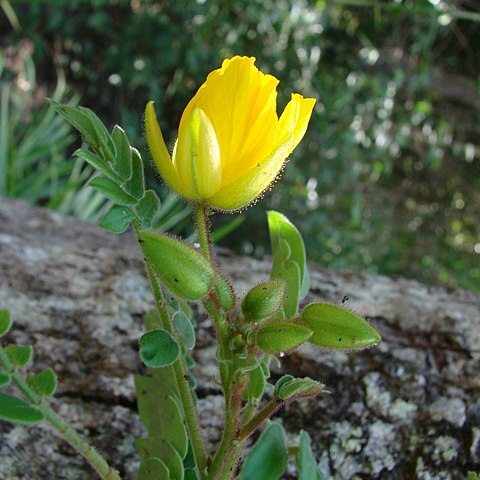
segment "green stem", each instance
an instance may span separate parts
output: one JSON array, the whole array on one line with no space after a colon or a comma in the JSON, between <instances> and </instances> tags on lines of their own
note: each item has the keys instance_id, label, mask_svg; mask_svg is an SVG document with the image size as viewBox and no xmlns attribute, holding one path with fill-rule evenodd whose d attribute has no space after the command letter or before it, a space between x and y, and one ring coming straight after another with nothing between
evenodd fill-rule
<instances>
[{"instance_id":1,"label":"green stem","mask_svg":"<svg viewBox=\"0 0 480 480\"><path fill-rule=\"evenodd\" d=\"M285 402L277 400L273 398L265 404L258 412L255 416L246 422L242 427L237 437L239 441L244 441L259 428L262 424L264 422L280 409L284 406Z\"/></svg>"},{"instance_id":2,"label":"green stem","mask_svg":"<svg viewBox=\"0 0 480 480\"><path fill-rule=\"evenodd\" d=\"M225 416L224 427L221 440L214 457L209 472L209 479L216 480L230 478L233 473L234 467L237 464L239 455L242 453L238 451L239 444L236 439L238 433L240 417L242 395L244 387L244 383L241 379L236 362L232 362L230 367L232 371L227 378L228 385L224 385L225 401Z\"/></svg>"},{"instance_id":3,"label":"green stem","mask_svg":"<svg viewBox=\"0 0 480 480\"><path fill-rule=\"evenodd\" d=\"M207 260L212 264L211 245L209 231L209 222L208 217L209 211L209 207L202 204L197 204L195 207L195 216L196 224L198 235L198 239L202 252Z\"/></svg>"},{"instance_id":4,"label":"green stem","mask_svg":"<svg viewBox=\"0 0 480 480\"><path fill-rule=\"evenodd\" d=\"M0 346L0 362L5 369L11 376L12 380L25 397L27 399L42 412L47 422L55 428L63 438L71 444L90 464L103 480L120 480L121 478L116 470L109 466L105 459L101 456L95 448L86 441L73 429L65 424L63 420L58 416L50 406L44 403L41 397L37 395L33 389L29 386L13 365L4 349Z\"/></svg>"},{"instance_id":5,"label":"green stem","mask_svg":"<svg viewBox=\"0 0 480 480\"><path fill-rule=\"evenodd\" d=\"M178 360L173 363L173 368L182 407L196 464L201 477L203 477L206 466L206 456L197 412L188 377L186 373L186 367L184 363L183 356L179 356ZM148 274L157 308L160 314L163 328L174 337L176 336L167 313L164 307L164 300L162 292L155 277L148 264L146 264Z\"/></svg>"}]
</instances>

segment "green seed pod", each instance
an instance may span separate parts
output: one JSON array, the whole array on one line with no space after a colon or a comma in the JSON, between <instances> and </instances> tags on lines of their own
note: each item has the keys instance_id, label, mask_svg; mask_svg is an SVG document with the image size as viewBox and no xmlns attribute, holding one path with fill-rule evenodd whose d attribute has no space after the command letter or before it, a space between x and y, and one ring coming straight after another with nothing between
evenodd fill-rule
<instances>
[{"instance_id":1,"label":"green seed pod","mask_svg":"<svg viewBox=\"0 0 480 480\"><path fill-rule=\"evenodd\" d=\"M286 285L284 281L279 279L274 279L259 284L249 291L242 302L242 311L247 321L259 322L272 317L283 306L286 290Z\"/></svg>"},{"instance_id":2,"label":"green seed pod","mask_svg":"<svg viewBox=\"0 0 480 480\"><path fill-rule=\"evenodd\" d=\"M264 353L276 354L294 349L309 339L313 333L310 328L298 324L282 321L275 321L260 327L256 334L256 344Z\"/></svg>"},{"instance_id":3,"label":"green seed pod","mask_svg":"<svg viewBox=\"0 0 480 480\"><path fill-rule=\"evenodd\" d=\"M359 316L349 310L334 304L326 303L315 303L307 306L302 312L299 323L310 328L314 332L309 342L323 348L344 349L352 349L368 347L377 344L381 339L380 335L369 323Z\"/></svg>"},{"instance_id":4,"label":"green seed pod","mask_svg":"<svg viewBox=\"0 0 480 480\"><path fill-rule=\"evenodd\" d=\"M193 301L200 300L208 294L212 287L216 274L210 264L202 254L186 244L171 237L147 232L139 232L138 236L142 250L148 265L163 284L175 295L183 299Z\"/></svg>"}]
</instances>

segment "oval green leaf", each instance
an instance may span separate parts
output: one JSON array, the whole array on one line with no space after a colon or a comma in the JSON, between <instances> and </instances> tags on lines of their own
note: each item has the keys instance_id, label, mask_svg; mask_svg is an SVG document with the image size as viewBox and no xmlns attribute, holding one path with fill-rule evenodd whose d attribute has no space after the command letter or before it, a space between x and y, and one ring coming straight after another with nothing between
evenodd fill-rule
<instances>
[{"instance_id":1,"label":"oval green leaf","mask_svg":"<svg viewBox=\"0 0 480 480\"><path fill-rule=\"evenodd\" d=\"M184 344L186 349L189 350L193 349L195 344L195 333L193 325L190 319L186 315L183 311L177 311L173 317L173 323L175 328L177 332Z\"/></svg>"},{"instance_id":2,"label":"oval green leaf","mask_svg":"<svg viewBox=\"0 0 480 480\"><path fill-rule=\"evenodd\" d=\"M125 190L134 197L138 200L142 199L145 193L145 186L144 171L143 162L140 153L136 149L132 147L131 149L132 161L132 173L130 178L125 184Z\"/></svg>"},{"instance_id":3,"label":"oval green leaf","mask_svg":"<svg viewBox=\"0 0 480 480\"><path fill-rule=\"evenodd\" d=\"M377 344L381 339L380 335L368 322L358 315L340 306L328 303L316 303L306 306L301 315L301 324L310 328L314 332L309 342L323 348L344 349L352 349L368 347Z\"/></svg>"},{"instance_id":4,"label":"oval green leaf","mask_svg":"<svg viewBox=\"0 0 480 480\"><path fill-rule=\"evenodd\" d=\"M51 368L47 368L38 374L34 375L29 375L27 378L27 383L35 390L37 394L43 397L52 395L55 393L57 386L57 377L55 373Z\"/></svg>"},{"instance_id":5,"label":"oval green leaf","mask_svg":"<svg viewBox=\"0 0 480 480\"><path fill-rule=\"evenodd\" d=\"M163 284L175 295L186 300L195 301L204 298L212 288L216 275L212 267L203 255L189 246L171 237L145 232L139 232L138 236L147 264Z\"/></svg>"},{"instance_id":6,"label":"oval green leaf","mask_svg":"<svg viewBox=\"0 0 480 480\"><path fill-rule=\"evenodd\" d=\"M147 229L151 228L154 218L157 214L159 210L161 205L160 200L158 196L155 191L151 190L147 190L142 198L139 202L136 208L137 213L142 223L143 228Z\"/></svg>"},{"instance_id":7,"label":"oval green leaf","mask_svg":"<svg viewBox=\"0 0 480 480\"><path fill-rule=\"evenodd\" d=\"M158 329L145 333L140 339L140 356L145 365L152 368L157 368L172 364L177 359L180 352L179 346L173 337L167 331Z\"/></svg>"},{"instance_id":8,"label":"oval green leaf","mask_svg":"<svg viewBox=\"0 0 480 480\"><path fill-rule=\"evenodd\" d=\"M259 284L249 291L242 302L242 311L247 321L253 321L258 322L271 317L283 306L286 292L286 282L280 279L274 279Z\"/></svg>"},{"instance_id":9,"label":"oval green leaf","mask_svg":"<svg viewBox=\"0 0 480 480\"><path fill-rule=\"evenodd\" d=\"M124 232L129 226L131 222L135 219L135 215L133 211L129 208L124 206L119 205L115 205L111 207L111 208L99 223L100 227L110 232L119 234Z\"/></svg>"},{"instance_id":10,"label":"oval green leaf","mask_svg":"<svg viewBox=\"0 0 480 480\"><path fill-rule=\"evenodd\" d=\"M142 461L137 475L137 480L148 480L159 479L172 480L170 476L168 468L162 460L153 457Z\"/></svg>"},{"instance_id":11,"label":"oval green leaf","mask_svg":"<svg viewBox=\"0 0 480 480\"><path fill-rule=\"evenodd\" d=\"M5 394L0 394L0 419L6 420L19 423L34 424L42 421L44 417L42 412L38 409L28 404L19 398Z\"/></svg>"},{"instance_id":12,"label":"oval green leaf","mask_svg":"<svg viewBox=\"0 0 480 480\"><path fill-rule=\"evenodd\" d=\"M275 273L281 268L280 263L288 258L295 263L296 263L300 271L300 282L298 295L300 299L304 298L309 291L310 283L309 274L306 262L306 253L303 239L299 231L291 221L284 215L275 211L267 211L268 223L274 259L274 264L272 267L272 278L277 278L280 276ZM287 257L282 257L279 247L280 240L284 241L288 244L290 252Z\"/></svg>"},{"instance_id":13,"label":"oval green leaf","mask_svg":"<svg viewBox=\"0 0 480 480\"><path fill-rule=\"evenodd\" d=\"M286 436L285 431L281 425L277 423L271 423L264 431L247 456L240 474L240 480L279 480L286 470L288 458L286 444Z\"/></svg>"},{"instance_id":14,"label":"oval green leaf","mask_svg":"<svg viewBox=\"0 0 480 480\"><path fill-rule=\"evenodd\" d=\"M1 309L0 312L0 337L5 335L10 329L12 325L11 315L10 314L9 310L5 309Z\"/></svg>"},{"instance_id":15,"label":"oval green leaf","mask_svg":"<svg viewBox=\"0 0 480 480\"><path fill-rule=\"evenodd\" d=\"M27 364L32 358L33 354L33 347L31 346L12 345L8 345L5 350L11 362L17 367L23 366Z\"/></svg>"},{"instance_id":16,"label":"oval green leaf","mask_svg":"<svg viewBox=\"0 0 480 480\"><path fill-rule=\"evenodd\" d=\"M132 168L131 151L129 142L125 132L122 128L117 125L115 125L112 131L111 138L115 148L114 167L116 172L125 180L130 178L132 173Z\"/></svg>"},{"instance_id":17,"label":"oval green leaf","mask_svg":"<svg viewBox=\"0 0 480 480\"><path fill-rule=\"evenodd\" d=\"M281 321L276 322L272 322L260 327L256 334L256 343L262 352L274 354L288 351L297 347L309 339L313 333L311 329L302 325Z\"/></svg>"},{"instance_id":18,"label":"oval green leaf","mask_svg":"<svg viewBox=\"0 0 480 480\"><path fill-rule=\"evenodd\" d=\"M128 206L132 206L136 204L138 200L127 193L115 182L109 178L100 176L94 178L89 182L89 186L94 188L101 193L106 197L112 200L116 203L120 205Z\"/></svg>"},{"instance_id":19,"label":"oval green leaf","mask_svg":"<svg viewBox=\"0 0 480 480\"><path fill-rule=\"evenodd\" d=\"M307 432L301 429L300 434L300 441L296 457L296 461L298 474L298 480L316 480L319 476L319 472L316 460L311 449L311 441Z\"/></svg>"}]
</instances>

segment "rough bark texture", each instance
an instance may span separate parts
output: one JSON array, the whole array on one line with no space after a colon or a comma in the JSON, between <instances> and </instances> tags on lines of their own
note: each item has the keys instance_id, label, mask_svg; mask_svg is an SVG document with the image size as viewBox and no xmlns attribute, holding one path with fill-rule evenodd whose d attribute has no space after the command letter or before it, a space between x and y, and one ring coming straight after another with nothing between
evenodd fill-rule
<instances>
[{"instance_id":1,"label":"rough bark texture","mask_svg":"<svg viewBox=\"0 0 480 480\"><path fill-rule=\"evenodd\" d=\"M282 359L282 370L296 375L307 375L325 382L331 394L287 406L280 416L294 443L300 427L309 432L325 479L415 479L463 479L468 470L480 470L480 296L464 291L430 287L408 280L313 269L310 301L319 299L339 302L348 295L348 307L370 318L385 339L378 347L354 354L323 352L307 347ZM153 304L140 255L132 235L113 236L93 226L64 218L45 210L32 208L20 202L0 198L0 308L9 308L16 323L7 340L35 346L34 370L51 365L59 375L59 390L52 404L78 430L85 433L126 479L133 479L137 463L133 439L143 433L136 411L132 375L142 369L136 352L142 317ZM47 425L28 427L0 422L0 479L90 479L97 478L81 458ZM221 421L221 400L215 380L214 351L209 320L205 318L199 322L196 376L198 376L201 417L211 447L218 438ZM222 250L216 254L239 293L268 276L269 262L236 257Z\"/></svg>"}]
</instances>

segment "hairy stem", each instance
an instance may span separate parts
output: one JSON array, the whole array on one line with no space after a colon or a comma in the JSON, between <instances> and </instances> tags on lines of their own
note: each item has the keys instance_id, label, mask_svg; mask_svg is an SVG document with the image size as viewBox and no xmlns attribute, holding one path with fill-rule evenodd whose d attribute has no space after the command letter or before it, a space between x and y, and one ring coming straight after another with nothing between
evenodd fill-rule
<instances>
[{"instance_id":1,"label":"hairy stem","mask_svg":"<svg viewBox=\"0 0 480 480\"><path fill-rule=\"evenodd\" d=\"M67 425L54 411L51 407L44 402L26 382L13 365L4 349L0 346L0 362L4 368L11 376L14 383L28 401L42 412L47 422L58 431L61 436L76 450L86 459L102 479L107 480L120 480L121 478L117 471L108 465L106 461L94 447L85 440L73 429Z\"/></svg>"},{"instance_id":2,"label":"hairy stem","mask_svg":"<svg viewBox=\"0 0 480 480\"><path fill-rule=\"evenodd\" d=\"M195 207L195 221L197 229L198 236L198 240L203 254L208 261L213 264L211 252L211 246L209 230L209 222L208 217L209 211L209 207L202 204L197 204Z\"/></svg>"},{"instance_id":3,"label":"hairy stem","mask_svg":"<svg viewBox=\"0 0 480 480\"><path fill-rule=\"evenodd\" d=\"M286 404L282 401L278 401L273 398L265 404L255 415L242 426L237 437L238 441L244 441L252 434L269 418L281 408Z\"/></svg>"}]
</instances>

